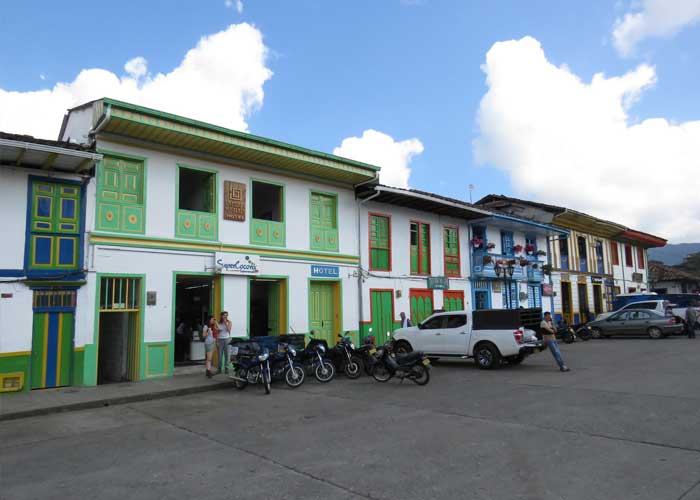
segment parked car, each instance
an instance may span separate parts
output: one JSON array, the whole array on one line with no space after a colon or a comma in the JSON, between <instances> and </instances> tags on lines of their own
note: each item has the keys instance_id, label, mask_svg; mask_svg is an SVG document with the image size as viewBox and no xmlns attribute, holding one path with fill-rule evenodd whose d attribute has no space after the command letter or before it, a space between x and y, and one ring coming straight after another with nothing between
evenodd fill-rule
<instances>
[{"instance_id":1,"label":"parked car","mask_svg":"<svg viewBox=\"0 0 700 500\"><path fill-rule=\"evenodd\" d=\"M615 335L647 335L654 339L662 338L672 334L681 333L685 327L673 317L650 310L630 309L619 311L604 319L597 319L588 323L596 337L609 337Z\"/></svg>"},{"instance_id":2,"label":"parked car","mask_svg":"<svg viewBox=\"0 0 700 500\"><path fill-rule=\"evenodd\" d=\"M629 303L616 310L600 314L596 316L595 320L602 320L622 311L631 310L651 310L663 315L666 315L669 310L672 310L673 306L669 301L661 299L656 299L652 300L638 301ZM673 312L674 315L681 315Z\"/></svg>"},{"instance_id":3,"label":"parked car","mask_svg":"<svg viewBox=\"0 0 700 500\"><path fill-rule=\"evenodd\" d=\"M535 337L535 332L518 324L520 311L516 310L499 310L469 312L465 311L456 311L435 313L418 325L399 329L394 332L395 350L398 354L414 351L422 351L432 358L448 357L473 358L481 369L491 369L500 366L502 360L512 364L518 364L543 344ZM481 314L483 318L474 328L473 315Z\"/></svg>"}]
</instances>

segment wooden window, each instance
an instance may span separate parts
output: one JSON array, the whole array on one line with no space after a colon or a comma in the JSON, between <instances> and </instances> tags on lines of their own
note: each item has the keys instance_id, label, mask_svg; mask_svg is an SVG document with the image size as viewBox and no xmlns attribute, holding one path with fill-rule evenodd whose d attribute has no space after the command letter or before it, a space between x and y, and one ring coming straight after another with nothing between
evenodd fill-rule
<instances>
[{"instance_id":1,"label":"wooden window","mask_svg":"<svg viewBox=\"0 0 700 500\"><path fill-rule=\"evenodd\" d=\"M391 271L391 221L390 217L376 214L369 214L369 242L370 264L370 270L383 271Z\"/></svg>"},{"instance_id":2,"label":"wooden window","mask_svg":"<svg viewBox=\"0 0 700 500\"><path fill-rule=\"evenodd\" d=\"M603 244L601 241L597 240L595 243L596 273L602 274L605 272L604 267Z\"/></svg>"},{"instance_id":3,"label":"wooden window","mask_svg":"<svg viewBox=\"0 0 700 500\"><path fill-rule=\"evenodd\" d=\"M633 258L632 247L629 245L624 245L625 257L625 263L626 267L628 267L632 268L633 266Z\"/></svg>"},{"instance_id":4,"label":"wooden window","mask_svg":"<svg viewBox=\"0 0 700 500\"><path fill-rule=\"evenodd\" d=\"M461 274L460 259L459 236L458 228L454 226L445 226L443 233L444 255L444 270L445 276L459 277Z\"/></svg>"},{"instance_id":5,"label":"wooden window","mask_svg":"<svg viewBox=\"0 0 700 500\"><path fill-rule=\"evenodd\" d=\"M514 254L513 246L514 248L514 242L513 233L511 232L502 231L501 236L502 254L509 256L515 255Z\"/></svg>"},{"instance_id":6,"label":"wooden window","mask_svg":"<svg viewBox=\"0 0 700 500\"><path fill-rule=\"evenodd\" d=\"M577 241L579 257L579 270L584 272L588 271L587 244L586 238L583 236L578 236Z\"/></svg>"},{"instance_id":7,"label":"wooden window","mask_svg":"<svg viewBox=\"0 0 700 500\"><path fill-rule=\"evenodd\" d=\"M620 264L619 253L619 246L617 242L612 242L611 244L612 264L614 265L618 265Z\"/></svg>"},{"instance_id":8,"label":"wooden window","mask_svg":"<svg viewBox=\"0 0 700 500\"><path fill-rule=\"evenodd\" d=\"M250 228L252 244L283 247L286 241L284 187L280 184L258 181L252 181L251 197L252 215Z\"/></svg>"},{"instance_id":9,"label":"wooden window","mask_svg":"<svg viewBox=\"0 0 700 500\"><path fill-rule=\"evenodd\" d=\"M102 277L100 284L100 296L99 311L115 311L119 312L132 311L138 311L140 307L140 278Z\"/></svg>"},{"instance_id":10,"label":"wooden window","mask_svg":"<svg viewBox=\"0 0 700 500\"><path fill-rule=\"evenodd\" d=\"M75 308L77 292L74 290L34 290L33 295L33 309L52 308Z\"/></svg>"},{"instance_id":11,"label":"wooden window","mask_svg":"<svg viewBox=\"0 0 700 500\"><path fill-rule=\"evenodd\" d=\"M216 171L178 165L178 180L176 222L176 237L205 240L216 240L218 236L217 191L218 184Z\"/></svg>"},{"instance_id":12,"label":"wooden window","mask_svg":"<svg viewBox=\"0 0 700 500\"><path fill-rule=\"evenodd\" d=\"M645 268L644 249L641 247L637 247L637 264L639 269L643 269Z\"/></svg>"},{"instance_id":13,"label":"wooden window","mask_svg":"<svg viewBox=\"0 0 700 500\"><path fill-rule=\"evenodd\" d=\"M559 237L559 241L560 261L560 268L564 270L569 270L569 258L568 243L568 239Z\"/></svg>"},{"instance_id":14,"label":"wooden window","mask_svg":"<svg viewBox=\"0 0 700 500\"><path fill-rule=\"evenodd\" d=\"M429 224L411 221L410 226L410 264L411 274L418 275L430 275L431 271L430 234L430 228Z\"/></svg>"},{"instance_id":15,"label":"wooden window","mask_svg":"<svg viewBox=\"0 0 700 500\"><path fill-rule=\"evenodd\" d=\"M310 199L310 228L311 242L310 246L312 250L331 251L339 251L338 236L337 197L334 195L324 193L312 192Z\"/></svg>"},{"instance_id":16,"label":"wooden window","mask_svg":"<svg viewBox=\"0 0 700 500\"><path fill-rule=\"evenodd\" d=\"M145 164L144 159L140 158L107 154L97 167L97 208L96 229L115 232L144 233L145 229L145 199L144 186Z\"/></svg>"},{"instance_id":17,"label":"wooden window","mask_svg":"<svg viewBox=\"0 0 700 500\"><path fill-rule=\"evenodd\" d=\"M80 243L80 218L81 190L79 185L40 181L33 181L31 191L31 213L27 223L29 227L29 269L76 269L79 265L78 259Z\"/></svg>"}]
</instances>

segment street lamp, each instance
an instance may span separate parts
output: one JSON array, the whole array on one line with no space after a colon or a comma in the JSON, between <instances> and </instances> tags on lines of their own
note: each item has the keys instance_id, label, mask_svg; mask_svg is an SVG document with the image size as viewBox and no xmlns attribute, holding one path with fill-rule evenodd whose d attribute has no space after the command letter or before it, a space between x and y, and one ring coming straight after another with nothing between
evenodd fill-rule
<instances>
[{"instance_id":1,"label":"street lamp","mask_svg":"<svg viewBox=\"0 0 700 500\"><path fill-rule=\"evenodd\" d=\"M512 278L514 271L514 264L509 261L505 263L498 261L497 260L494 266L494 270L496 274L499 278L503 276L506 293L507 307L505 308L510 308L511 303L512 299L510 295L511 290L509 289L508 282L508 278Z\"/></svg>"}]
</instances>

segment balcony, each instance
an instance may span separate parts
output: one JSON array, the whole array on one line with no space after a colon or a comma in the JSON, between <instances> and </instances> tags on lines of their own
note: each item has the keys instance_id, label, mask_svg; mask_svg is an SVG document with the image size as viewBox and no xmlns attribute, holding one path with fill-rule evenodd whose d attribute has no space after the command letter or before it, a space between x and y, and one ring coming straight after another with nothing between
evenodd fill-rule
<instances>
[{"instance_id":1,"label":"balcony","mask_svg":"<svg viewBox=\"0 0 700 500\"><path fill-rule=\"evenodd\" d=\"M513 267L513 276L508 278L515 280L539 282L544 281L544 274L541 267L547 263L532 256L517 256L491 253L478 249L472 251L472 277L477 278L499 278L495 271L495 262L499 260L516 260L516 264ZM521 267L518 262L522 258L526 258L530 261L537 264L537 269L533 269L532 265ZM489 256L492 258L492 262L484 265L484 257Z\"/></svg>"}]
</instances>

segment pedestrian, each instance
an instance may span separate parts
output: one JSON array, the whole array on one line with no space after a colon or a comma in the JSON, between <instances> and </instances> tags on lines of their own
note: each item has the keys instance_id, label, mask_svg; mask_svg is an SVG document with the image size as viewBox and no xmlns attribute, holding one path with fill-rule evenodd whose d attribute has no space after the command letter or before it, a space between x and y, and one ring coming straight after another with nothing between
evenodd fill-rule
<instances>
[{"instance_id":1,"label":"pedestrian","mask_svg":"<svg viewBox=\"0 0 700 500\"><path fill-rule=\"evenodd\" d=\"M540 326L542 330L543 341L545 342L545 346L548 347L559 367L561 372L567 372L571 370L564 363L556 338L556 327L554 326L550 312L544 312L544 318L541 322Z\"/></svg>"},{"instance_id":2,"label":"pedestrian","mask_svg":"<svg viewBox=\"0 0 700 500\"><path fill-rule=\"evenodd\" d=\"M222 311L217 325L218 331L218 336L217 341L219 360L219 374L223 371L228 372L228 345L230 340L232 325L231 321L228 318L228 311Z\"/></svg>"},{"instance_id":3,"label":"pedestrian","mask_svg":"<svg viewBox=\"0 0 700 500\"><path fill-rule=\"evenodd\" d=\"M217 330L218 328L216 318L213 316L209 316L207 323L202 327L202 336L204 340L206 361L206 375L209 379L213 376L212 367L212 356L217 344Z\"/></svg>"},{"instance_id":4,"label":"pedestrian","mask_svg":"<svg viewBox=\"0 0 700 500\"><path fill-rule=\"evenodd\" d=\"M404 312L400 312L400 318L401 328L406 328L412 326L412 324L409 318L407 318L405 313Z\"/></svg>"},{"instance_id":5,"label":"pedestrian","mask_svg":"<svg viewBox=\"0 0 700 500\"><path fill-rule=\"evenodd\" d=\"M688 338L695 338L695 330L697 326L698 320L698 313L696 309L698 303L693 299L688 306L686 310L686 323L688 331Z\"/></svg>"}]
</instances>

